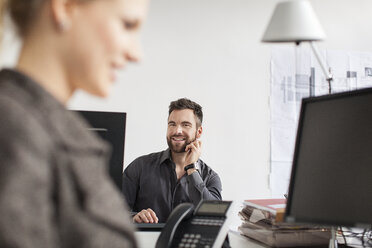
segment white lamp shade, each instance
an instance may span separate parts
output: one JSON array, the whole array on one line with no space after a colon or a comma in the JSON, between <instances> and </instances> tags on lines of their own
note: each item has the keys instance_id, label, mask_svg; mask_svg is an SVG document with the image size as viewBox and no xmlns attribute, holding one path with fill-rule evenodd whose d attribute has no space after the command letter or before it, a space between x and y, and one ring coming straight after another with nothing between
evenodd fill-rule
<instances>
[{"instance_id":1,"label":"white lamp shade","mask_svg":"<svg viewBox=\"0 0 372 248\"><path fill-rule=\"evenodd\" d=\"M310 3L306 0L294 0L292 1L282 2L277 4L268 26L263 36L262 41L265 42L290 42L313 41L323 40L325 38L325 34L314 12Z\"/></svg>"}]
</instances>

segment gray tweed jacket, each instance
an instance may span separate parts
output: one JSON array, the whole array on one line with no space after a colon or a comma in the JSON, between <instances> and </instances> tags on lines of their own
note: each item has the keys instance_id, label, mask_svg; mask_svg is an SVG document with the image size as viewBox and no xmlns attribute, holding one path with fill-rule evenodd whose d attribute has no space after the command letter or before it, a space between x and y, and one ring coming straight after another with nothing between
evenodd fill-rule
<instances>
[{"instance_id":1,"label":"gray tweed jacket","mask_svg":"<svg viewBox=\"0 0 372 248\"><path fill-rule=\"evenodd\" d=\"M1 70L0 75L0 247L136 247L133 229L123 198L110 180L105 167L108 163L109 147L92 133L86 130L87 123L74 113L69 111L39 85L24 75L13 70Z\"/></svg>"}]
</instances>

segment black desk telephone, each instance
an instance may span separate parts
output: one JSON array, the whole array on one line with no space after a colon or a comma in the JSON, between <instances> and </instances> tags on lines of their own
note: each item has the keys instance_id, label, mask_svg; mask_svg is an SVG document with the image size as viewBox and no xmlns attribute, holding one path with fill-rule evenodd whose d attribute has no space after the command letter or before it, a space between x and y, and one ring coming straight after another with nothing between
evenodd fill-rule
<instances>
[{"instance_id":1,"label":"black desk telephone","mask_svg":"<svg viewBox=\"0 0 372 248\"><path fill-rule=\"evenodd\" d=\"M193 204L189 203L183 203L179 205L173 210L166 223L156 243L156 248L221 248L228 232L228 226L226 222L227 214L232 201L203 201L196 207L195 212Z\"/></svg>"}]
</instances>

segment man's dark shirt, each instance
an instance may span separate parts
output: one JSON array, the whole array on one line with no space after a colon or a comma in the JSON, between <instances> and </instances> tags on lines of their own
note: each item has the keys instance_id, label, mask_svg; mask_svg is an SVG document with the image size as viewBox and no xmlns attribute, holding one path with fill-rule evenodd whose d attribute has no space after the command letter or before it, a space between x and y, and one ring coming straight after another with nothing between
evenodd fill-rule
<instances>
[{"instance_id":1,"label":"man's dark shirt","mask_svg":"<svg viewBox=\"0 0 372 248\"><path fill-rule=\"evenodd\" d=\"M196 206L200 200L221 200L221 182L219 176L200 159L196 162L198 170L190 175L185 174L178 181L175 169L175 163L171 160L169 148L164 151L143 156L136 159L125 169L123 176L123 193L130 208L134 212L138 212L144 209L151 208L156 214L160 223L165 222L173 209L179 204L185 202L191 202Z\"/></svg>"}]
</instances>

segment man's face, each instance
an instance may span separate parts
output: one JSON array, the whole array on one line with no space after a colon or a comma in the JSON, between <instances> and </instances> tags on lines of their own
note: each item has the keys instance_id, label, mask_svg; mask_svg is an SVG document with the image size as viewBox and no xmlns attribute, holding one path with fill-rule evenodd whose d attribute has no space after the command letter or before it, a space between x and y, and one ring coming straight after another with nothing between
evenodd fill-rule
<instances>
[{"instance_id":1,"label":"man's face","mask_svg":"<svg viewBox=\"0 0 372 248\"><path fill-rule=\"evenodd\" d=\"M171 112L168 119L167 138L167 142L169 147L171 151L177 153L181 153L185 152L186 146L201 136L201 127L197 128L196 123L196 118L193 112L193 110L189 109L182 110L175 110Z\"/></svg>"}]
</instances>

